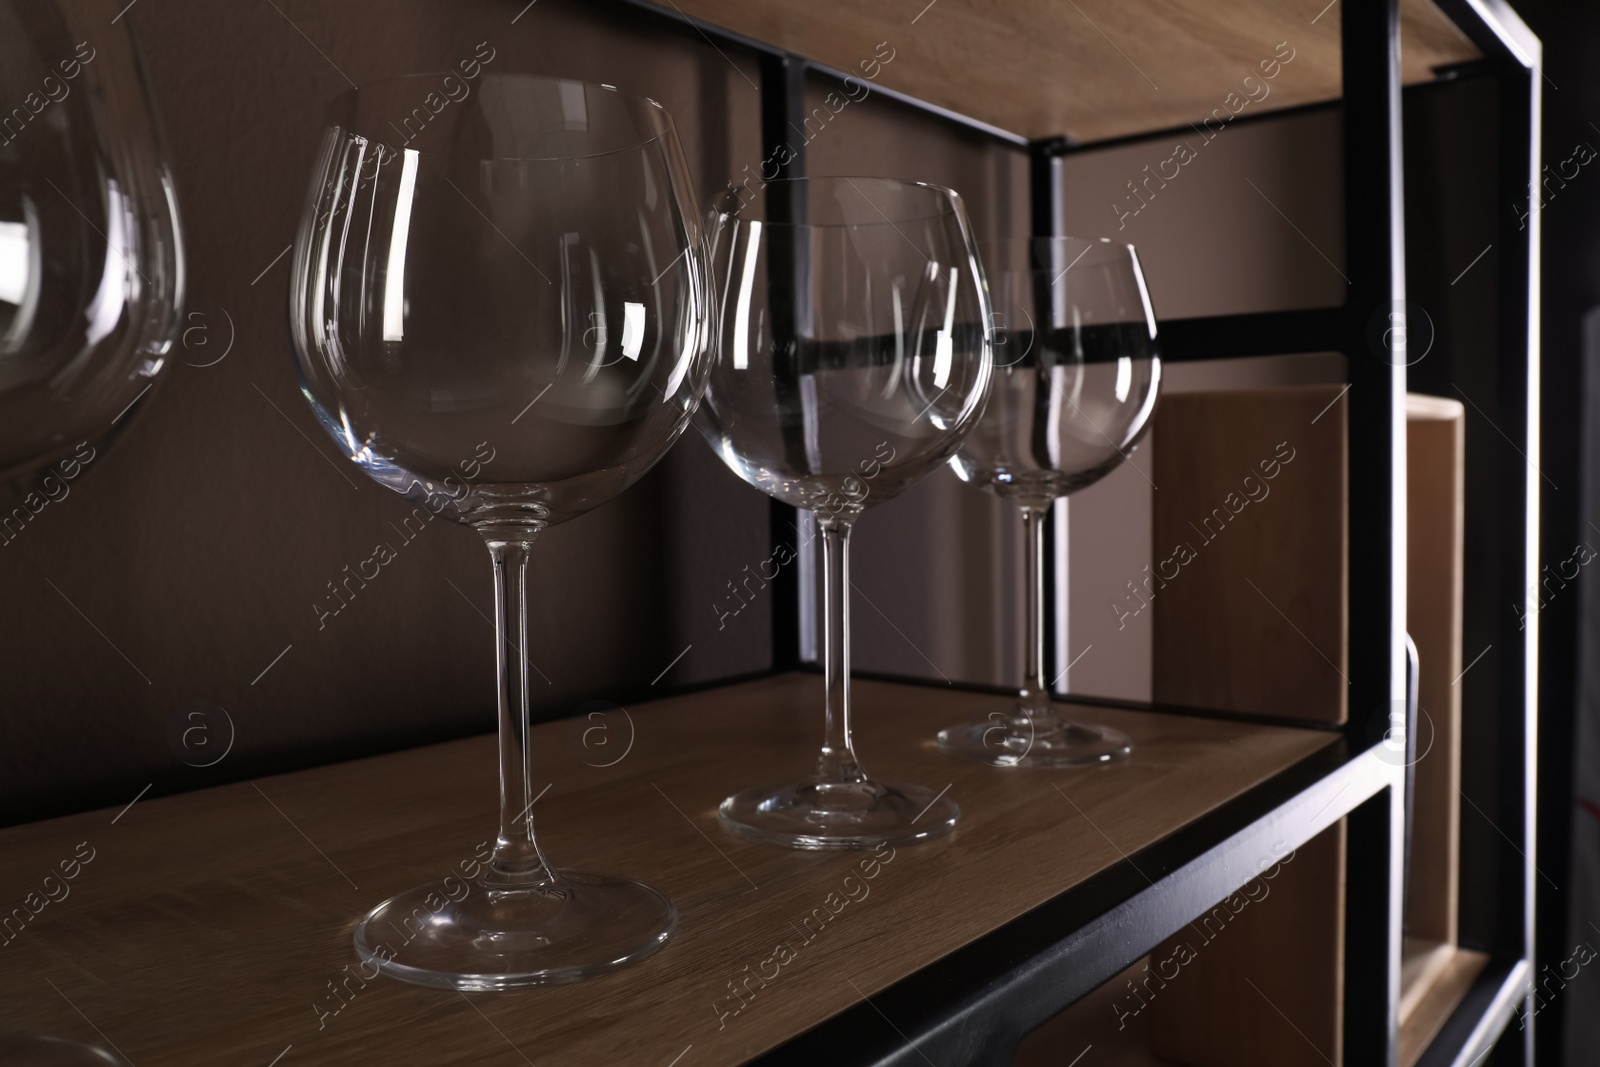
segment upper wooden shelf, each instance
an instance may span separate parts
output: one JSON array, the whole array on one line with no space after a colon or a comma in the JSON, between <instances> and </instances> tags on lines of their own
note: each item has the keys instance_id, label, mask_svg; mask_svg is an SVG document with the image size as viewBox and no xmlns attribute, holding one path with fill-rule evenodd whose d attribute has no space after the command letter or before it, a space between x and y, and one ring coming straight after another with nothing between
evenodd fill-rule
<instances>
[{"instance_id":1,"label":"upper wooden shelf","mask_svg":"<svg viewBox=\"0 0 1600 1067\"><path fill-rule=\"evenodd\" d=\"M1031 140L1064 135L1078 141L1095 141L1170 128L1220 114L1250 114L1341 97L1340 9L1324 0L918 0L659 0L657 4L858 77L875 73L875 83ZM1480 54L1430 0L1401 0L1403 80L1408 84L1430 80L1435 67L1477 58ZM1262 62L1276 75L1263 81Z\"/></svg>"},{"instance_id":2,"label":"upper wooden shelf","mask_svg":"<svg viewBox=\"0 0 1600 1067\"><path fill-rule=\"evenodd\" d=\"M822 682L816 675L786 675L629 708L634 736L622 714L549 723L535 728L536 784L553 783L534 809L544 850L559 864L634 876L665 889L680 907L679 929L664 951L630 970L576 985L470 998L384 979L360 982L350 938L357 917L400 889L446 877L494 831L493 738L474 739L160 799L0 831L0 888L8 915L64 861L90 853L62 900L44 905L0 955L0 1033L52 1033L115 1044L133 1064L311 1064L637 1064L690 1067L744 1062L1001 926L1336 741L1325 732L1093 708L1086 713L1129 732L1138 747L1125 765L1070 773L1010 773L946 760L930 742L937 728L992 710L1004 701L961 691L858 681L859 753L874 773L945 786L964 812L952 837L882 856L871 880L860 877L865 854L804 854L737 841L718 828L715 805L735 788L805 773L820 737ZM764 970L742 1010L728 987ZM819 907L829 919L807 943L798 927ZM773 973L779 943L796 953Z\"/></svg>"}]
</instances>

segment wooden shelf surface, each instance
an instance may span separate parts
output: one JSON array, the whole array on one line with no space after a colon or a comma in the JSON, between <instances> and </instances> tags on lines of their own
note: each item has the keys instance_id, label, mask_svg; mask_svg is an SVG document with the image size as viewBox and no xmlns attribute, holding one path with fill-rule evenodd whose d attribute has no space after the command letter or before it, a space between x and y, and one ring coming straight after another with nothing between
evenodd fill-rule
<instances>
[{"instance_id":1,"label":"wooden shelf surface","mask_svg":"<svg viewBox=\"0 0 1600 1067\"><path fill-rule=\"evenodd\" d=\"M380 979L361 984L349 938L356 918L383 898L412 885L441 881L493 834L496 805L493 738L482 737L248 782L0 831L0 890L6 910L56 894L0 948L0 1033L50 1033L115 1045L133 1064L526 1064L736 1064L779 1044L1121 860L1336 740L1335 733L1087 707L1083 714L1129 732L1136 755L1125 765L1067 773L1009 772L944 759L930 741L938 728L1002 707L1003 699L951 689L857 681L854 688L859 754L873 773L948 788L964 812L956 834L936 843L899 849L865 881L859 854L802 854L733 840L716 825L715 805L734 788L804 774L820 736L821 678L797 673L711 690L535 728L536 783L552 783L534 809L543 848L560 865L627 874L666 889L680 908L679 930L663 952L635 967L588 983L508 994L458 995ZM728 986L764 969L768 978L739 1012ZM818 907L830 918L806 943L797 926ZM69 882L44 878L93 850ZM795 952L772 978L775 947L783 942Z\"/></svg>"},{"instance_id":2,"label":"wooden shelf surface","mask_svg":"<svg viewBox=\"0 0 1600 1067\"><path fill-rule=\"evenodd\" d=\"M1399 1058L1400 1067L1414 1067L1489 962L1487 954L1457 947L1453 943L1428 941L1407 937L1402 955Z\"/></svg>"},{"instance_id":3,"label":"wooden shelf surface","mask_svg":"<svg viewBox=\"0 0 1600 1067\"><path fill-rule=\"evenodd\" d=\"M1201 122L1219 108L1223 118L1336 99L1341 96L1340 9L1324 0L1011 0L884 0L866 5L854 0L656 0L656 4L856 76L1028 139L1067 136L1079 141L1109 139ZM1407 84L1432 80L1434 67L1476 59L1481 55L1430 0L1402 0L1402 77ZM1291 57L1262 82L1260 63Z\"/></svg>"}]
</instances>

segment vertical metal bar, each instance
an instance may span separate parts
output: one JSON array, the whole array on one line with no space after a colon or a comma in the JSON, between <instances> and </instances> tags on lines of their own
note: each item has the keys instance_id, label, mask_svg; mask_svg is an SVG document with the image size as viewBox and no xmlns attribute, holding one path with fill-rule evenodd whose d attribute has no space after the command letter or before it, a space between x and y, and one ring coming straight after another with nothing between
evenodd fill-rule
<instances>
[{"instance_id":1,"label":"vertical metal bar","mask_svg":"<svg viewBox=\"0 0 1600 1067\"><path fill-rule=\"evenodd\" d=\"M1346 304L1349 450L1347 543L1349 568L1348 613L1349 737L1362 747L1373 716L1387 717L1405 698L1405 336L1404 231L1398 0L1348 0L1341 5L1344 106L1345 254L1349 289ZM1397 1064L1403 814L1397 781L1381 810L1369 804L1351 817L1347 866L1344 1061L1392 1067Z\"/></svg>"},{"instance_id":2,"label":"vertical metal bar","mask_svg":"<svg viewBox=\"0 0 1600 1067\"><path fill-rule=\"evenodd\" d=\"M1063 498L1057 500L1047 513L1042 535L1045 547L1040 578L1043 621L1042 641L1045 650L1046 680L1052 693L1069 660L1067 595L1062 587L1068 572L1068 501ZM1062 190L1061 165L1058 155L1060 138L1030 143L1030 234L1037 236L1056 236L1061 234ZM1036 295L1036 313L1046 315L1049 304L1045 292Z\"/></svg>"},{"instance_id":3,"label":"vertical metal bar","mask_svg":"<svg viewBox=\"0 0 1600 1067\"><path fill-rule=\"evenodd\" d=\"M1344 26L1346 269L1350 282L1346 307L1349 378L1349 617L1360 622L1349 630L1350 713L1354 737L1363 737L1368 716L1386 716L1405 695L1405 375L1403 190L1398 39L1398 0L1350 0L1342 6Z\"/></svg>"},{"instance_id":4,"label":"vertical metal bar","mask_svg":"<svg viewBox=\"0 0 1600 1067\"><path fill-rule=\"evenodd\" d=\"M783 53L763 53L760 57L762 158L755 181L805 176L804 139L789 136L804 110L805 61ZM777 671L793 669L802 659L802 598L815 593L802 579L811 577L812 569L803 564L814 558L814 544L800 545L801 520L797 509L774 498L769 501L770 541L775 552L780 545L791 546L801 565L779 569L772 583L772 668ZM790 232L781 227L770 231L769 279L774 338L794 336L795 316L796 253ZM768 188L769 218L793 217L794 206L782 188ZM779 388L798 379L780 374ZM797 396L783 408L798 413Z\"/></svg>"},{"instance_id":5,"label":"vertical metal bar","mask_svg":"<svg viewBox=\"0 0 1600 1067\"><path fill-rule=\"evenodd\" d=\"M1517 843L1521 856L1508 856L1499 869L1500 928L1496 933L1497 949L1530 959L1535 982L1542 966L1536 950L1535 916L1555 926L1555 936L1542 939L1549 946L1561 945L1567 917L1564 906L1541 912L1534 903L1547 889L1536 876L1535 790L1538 760L1538 558L1540 534L1539 309L1541 60L1535 55L1533 67L1509 66L1500 78L1500 202L1515 203L1526 193L1530 208L1525 224L1509 210L1501 213L1499 244L1504 250L1499 279L1499 384L1502 427L1527 458L1504 452L1501 479L1505 525L1502 536L1501 584L1504 601L1521 604L1523 618L1501 611L1500 708L1500 764L1494 822ZM1529 1027L1502 1039L1495 1063L1533 1063L1534 1044L1553 1049L1561 1043L1559 1028L1550 1024L1560 1016L1537 1020L1529 1013ZM1558 892L1545 896L1552 906L1561 902Z\"/></svg>"},{"instance_id":6,"label":"vertical metal bar","mask_svg":"<svg viewBox=\"0 0 1600 1067\"><path fill-rule=\"evenodd\" d=\"M1391 785L1353 810L1347 818L1344 946L1343 1063L1363 1067L1398 1067L1399 938L1403 904L1400 875L1403 865L1404 814L1403 777L1397 770Z\"/></svg>"}]
</instances>

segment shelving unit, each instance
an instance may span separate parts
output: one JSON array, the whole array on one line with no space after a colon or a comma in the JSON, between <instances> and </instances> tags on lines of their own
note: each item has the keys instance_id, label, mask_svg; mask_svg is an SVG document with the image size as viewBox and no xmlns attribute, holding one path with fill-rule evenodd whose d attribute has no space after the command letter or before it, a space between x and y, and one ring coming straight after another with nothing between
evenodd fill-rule
<instances>
[{"instance_id":1,"label":"shelving unit","mask_svg":"<svg viewBox=\"0 0 1600 1067\"><path fill-rule=\"evenodd\" d=\"M1059 232L1060 158L1120 141L1188 131L1215 108L1215 71L1243 74L1279 41L1293 40L1303 78L1291 92L1275 93L1247 121L1267 121L1287 107L1336 106L1343 109L1345 264L1351 282L1344 306L1165 321L1162 354L1169 362L1339 351L1346 357L1349 384L1348 665L1350 718L1340 742L1182 829L1038 910L837 1014L762 1061L810 1063L822 1058L865 1064L1002 1063L1021 1036L1126 967L1248 876L1242 858L1270 832L1298 846L1313 830L1307 810L1347 819L1343 1031L1346 1064L1400 1063L1404 773L1371 753L1370 714L1405 698L1405 357L1380 340L1407 297L1401 104L1407 92L1449 92L1452 82L1492 80L1500 148L1492 164L1497 203L1521 203L1539 182L1540 43L1503 0L1344 0L1317 13L1259 0L1213 5L1121 4L1108 15L1120 47L1076 4L981 5L974 0L943 0L938 22L917 26L932 4L858 5L839 0L673 0L644 8L694 25L707 39L752 48L761 56L764 158L804 127L803 86L807 69L844 76L885 40L898 52L875 89L1031 151L1034 231ZM1492 371L1505 454L1473 456L1467 467L1468 514L1500 522L1492 567L1468 575L1468 606L1522 604L1526 629L1510 611L1493 614L1492 668L1474 682L1495 687L1495 781L1479 811L1510 844L1489 875L1477 870L1462 892L1488 894L1494 918L1486 927L1461 930L1461 944L1487 958L1419 1059L1426 1066L1532 1062L1532 1026L1501 1039L1532 978L1537 632L1531 607L1538 539L1538 217L1502 213L1498 222L1497 358ZM780 670L796 663L793 586L775 596L775 661ZM1159 71L1164 86L1149 96L1127 92L1128 68ZM1340 34L1307 39L1306 26L1339 18ZM804 153L795 151L780 173L804 174Z\"/></svg>"},{"instance_id":2,"label":"shelving unit","mask_svg":"<svg viewBox=\"0 0 1600 1067\"><path fill-rule=\"evenodd\" d=\"M1401 1063L1403 772L1369 737L1370 712L1405 696L1405 363L1371 339L1407 291L1401 117L1404 95L1490 79L1497 90L1496 202L1522 202L1539 175L1540 44L1502 0L1350 0L1295 9L1277 0L1125 0L1098 26L1075 4L941 0L866 5L839 0L617 0L617 16L689 24L709 41L760 56L763 160L804 126L806 72L851 73L887 39L899 53L874 82L878 91L1030 152L1035 230L1056 229L1063 156L1201 121L1218 105L1214 71L1235 78L1288 38L1305 76L1238 121L1267 121L1291 108L1343 108L1346 305L1162 322L1163 358L1173 362L1340 351L1349 371L1349 724L1326 727L1198 709L1098 701L1091 714L1133 735L1138 755L1117 768L1011 775L945 760L931 743L939 726L970 719L996 692L857 679L858 748L874 771L949 788L965 815L951 838L899 851L866 881L863 855L802 854L741 843L716 828L715 804L732 789L791 775L810 759L821 685L800 663L795 568L773 580L773 676L630 707L628 754L607 766L582 741L589 720L544 723L529 740L555 782L536 810L543 845L558 864L625 873L663 887L679 905L681 924L666 952L613 976L527 995L469 997L355 977L349 935L355 919L386 893L455 871L493 828L492 738L479 738L0 830L0 863L20 886L57 868L63 841L86 841L96 852L71 885L72 909L45 906L7 938L0 1029L101 1027L134 1062L212 1063L301 1062L479 1062L716 1064L997 1065L1009 1063L1028 1034L1086 1003L1108 1019L1106 984L1261 871L1261 864L1343 822L1345 835L1342 1050L1351 1067ZM1493 557L1473 566L1466 598L1497 606L1492 655L1462 684L1494 688L1494 781L1475 805L1508 845L1461 889L1493 900L1492 920L1461 930L1460 978L1425 1008L1440 1025L1417 1061L1426 1067L1532 1063L1532 1029L1507 1029L1532 980L1537 617L1531 606L1538 534L1538 215L1499 214L1497 361L1482 374L1495 383L1503 452L1467 463L1469 511L1498 518ZM39 988L45 965L76 976L71 1003ZM1127 93L1130 66L1160 73L1160 93ZM804 174L804 150L790 153L780 173ZM812 937L799 927L820 906L829 913ZM774 530L787 529L794 513L774 503ZM771 971L779 942L795 955ZM1525 631L1505 602L1525 606Z\"/></svg>"},{"instance_id":3,"label":"shelving unit","mask_svg":"<svg viewBox=\"0 0 1600 1067\"><path fill-rule=\"evenodd\" d=\"M445 881L495 833L494 737L479 737L0 830L0 865L12 885L35 884L86 841L65 907L48 904L4 945L11 964L0 975L0 1031L83 1032L79 1009L136 1064L266 1064L292 1044L284 1063L522 1063L547 1065L628 1064L700 1064L922 1061L893 1030L899 1026L937 1063L999 1063L1009 1031L1052 1013L1054 998L1083 993L1137 941L1179 920L1190 897L1218 897L1284 841L1297 842L1388 781L1387 765L1350 752L1337 732L1096 708L1093 713L1134 736L1142 759L1121 769L1019 777L945 759L932 742L937 729L963 721L994 696L939 687L859 681L857 749L876 773L947 788L964 812L955 836L925 845L868 853L802 853L741 841L719 830L714 811L724 795L757 781L781 781L810 765L821 680L797 671L630 707L607 718L608 746L593 745L588 718L536 725L528 742L551 786L533 808L543 850L557 865L626 874L664 889L679 907L679 926L666 950L613 976L525 993L463 997L362 974L349 944L354 920L376 901L409 885ZM44 985L45 973L70 984L70 1005ZM404 958L404 928L390 944Z\"/></svg>"}]
</instances>

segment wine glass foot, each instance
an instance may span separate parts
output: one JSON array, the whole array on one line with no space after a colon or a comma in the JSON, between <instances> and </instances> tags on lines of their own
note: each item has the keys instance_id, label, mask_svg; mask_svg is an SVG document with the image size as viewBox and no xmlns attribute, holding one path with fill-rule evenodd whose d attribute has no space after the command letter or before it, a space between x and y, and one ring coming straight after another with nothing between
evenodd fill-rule
<instances>
[{"instance_id":1,"label":"wine glass foot","mask_svg":"<svg viewBox=\"0 0 1600 1067\"><path fill-rule=\"evenodd\" d=\"M497 991L572 982L609 972L648 957L663 946L676 926L677 912L665 894L638 882L601 874L560 870L551 886L512 890L492 889L464 880L457 887L467 893L453 900L440 882L403 892L376 907L356 926L354 941L358 955L379 972L416 985L471 991Z\"/></svg>"},{"instance_id":2,"label":"wine glass foot","mask_svg":"<svg viewBox=\"0 0 1600 1067\"><path fill-rule=\"evenodd\" d=\"M805 850L872 849L884 844L893 846L915 843L942 836L954 828L959 816L959 808L946 794L915 785L866 780L842 783L811 781L747 789L724 800L719 810L720 823L735 835L766 844Z\"/></svg>"},{"instance_id":3,"label":"wine glass foot","mask_svg":"<svg viewBox=\"0 0 1600 1067\"><path fill-rule=\"evenodd\" d=\"M0 1063L20 1067L125 1067L125 1061L109 1052L65 1038L50 1036L28 1036L0 1034Z\"/></svg>"},{"instance_id":4,"label":"wine glass foot","mask_svg":"<svg viewBox=\"0 0 1600 1067\"><path fill-rule=\"evenodd\" d=\"M992 766L1055 769L1091 766L1113 762L1128 757L1132 750L1132 741L1125 733L1105 726L1056 721L1048 729L1038 725L1026 714L1015 713L999 721L997 716L948 728L939 732L937 739L940 749L951 756Z\"/></svg>"}]
</instances>

